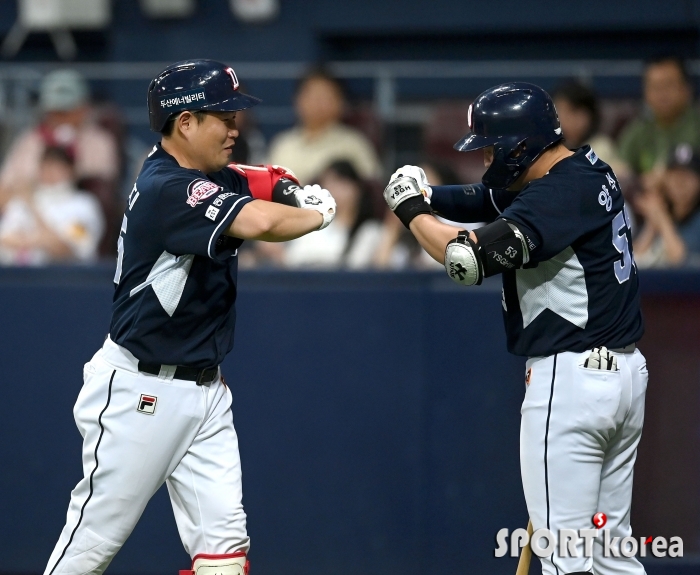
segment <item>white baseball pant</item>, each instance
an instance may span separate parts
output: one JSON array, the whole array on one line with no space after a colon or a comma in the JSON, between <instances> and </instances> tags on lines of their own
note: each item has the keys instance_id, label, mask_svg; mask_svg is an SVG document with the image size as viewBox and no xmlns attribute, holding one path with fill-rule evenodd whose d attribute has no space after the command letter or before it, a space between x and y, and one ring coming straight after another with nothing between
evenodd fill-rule
<instances>
[{"instance_id":1,"label":"white baseball pant","mask_svg":"<svg viewBox=\"0 0 700 575\"><path fill-rule=\"evenodd\" d=\"M631 536L630 515L634 464L643 424L645 395L648 376L645 359L639 350L628 353L615 353L619 370L612 371L584 368L583 364L590 353L560 353L550 357L528 359L526 367L530 376L522 409L520 447L521 471L527 506L535 530L545 528L557 535L561 529L595 529L592 520L594 513L605 512L611 538ZM600 575L645 574L644 568L635 557L605 557L603 553L603 535L601 531L593 544L593 557L584 557L583 544L577 546L578 557L562 558L557 548L550 557L542 559L542 572L546 575L559 575L587 571Z\"/></svg>"},{"instance_id":2,"label":"white baseball pant","mask_svg":"<svg viewBox=\"0 0 700 575\"><path fill-rule=\"evenodd\" d=\"M166 482L180 536L187 552L193 557L198 554L226 554L248 550L249 542L242 503L241 470L237 438L231 415L231 393L219 376L212 384L198 385L192 381L172 379L172 370L162 370L159 376L139 373L135 356L109 339L84 368L84 383L74 408L75 421L83 438L83 478L72 492L65 525L43 575L76 574L99 574L103 572L131 533L151 497Z\"/></svg>"}]
</instances>

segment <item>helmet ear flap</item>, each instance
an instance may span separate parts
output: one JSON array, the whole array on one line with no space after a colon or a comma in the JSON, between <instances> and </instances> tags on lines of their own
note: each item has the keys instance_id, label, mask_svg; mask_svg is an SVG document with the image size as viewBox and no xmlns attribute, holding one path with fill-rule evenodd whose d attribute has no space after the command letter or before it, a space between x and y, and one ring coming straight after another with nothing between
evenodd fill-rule
<instances>
[{"instance_id":1,"label":"helmet ear flap","mask_svg":"<svg viewBox=\"0 0 700 575\"><path fill-rule=\"evenodd\" d=\"M516 160L522 156L526 154L527 148L527 139L523 139L512 149L508 155L508 159Z\"/></svg>"},{"instance_id":2,"label":"helmet ear flap","mask_svg":"<svg viewBox=\"0 0 700 575\"><path fill-rule=\"evenodd\" d=\"M512 147L510 152L506 151L502 145L495 145L493 161L484 174L482 181L487 187L495 189L505 189L514 183L524 170L517 158L522 158L522 152L520 147L524 141ZM514 152L518 152L517 156L513 157Z\"/></svg>"}]
</instances>

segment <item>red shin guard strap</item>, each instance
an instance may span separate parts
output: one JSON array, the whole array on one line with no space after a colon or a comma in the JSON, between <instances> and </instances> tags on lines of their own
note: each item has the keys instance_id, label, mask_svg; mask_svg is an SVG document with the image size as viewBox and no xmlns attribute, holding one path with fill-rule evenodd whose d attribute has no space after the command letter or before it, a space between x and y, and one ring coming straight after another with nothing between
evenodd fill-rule
<instances>
[{"instance_id":1,"label":"red shin guard strap","mask_svg":"<svg viewBox=\"0 0 700 575\"><path fill-rule=\"evenodd\" d=\"M192 562L193 567L195 562L198 558L205 559L224 559L246 557L246 551L239 551L229 554L198 554L193 557ZM191 569L189 570L180 570L178 575L194 575L194 571ZM244 570L245 575L248 575L250 570L250 561L246 559Z\"/></svg>"}]
</instances>

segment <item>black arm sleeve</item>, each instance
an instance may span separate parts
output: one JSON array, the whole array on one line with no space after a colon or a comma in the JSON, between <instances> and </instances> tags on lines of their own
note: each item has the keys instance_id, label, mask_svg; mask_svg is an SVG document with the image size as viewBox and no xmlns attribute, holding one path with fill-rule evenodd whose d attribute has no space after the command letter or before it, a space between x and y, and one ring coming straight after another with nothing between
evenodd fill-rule
<instances>
[{"instance_id":1,"label":"black arm sleeve","mask_svg":"<svg viewBox=\"0 0 700 575\"><path fill-rule=\"evenodd\" d=\"M503 190L489 190L484 184L479 184L440 186L432 186L431 206L437 214L452 221L468 223L475 222L490 222L496 219L505 208L509 206L516 194Z\"/></svg>"},{"instance_id":2,"label":"black arm sleeve","mask_svg":"<svg viewBox=\"0 0 700 575\"><path fill-rule=\"evenodd\" d=\"M297 204L294 192L300 189L300 186L295 182L286 178L280 178L278 182L275 185L272 191L272 202L284 204L293 207L298 207Z\"/></svg>"}]
</instances>

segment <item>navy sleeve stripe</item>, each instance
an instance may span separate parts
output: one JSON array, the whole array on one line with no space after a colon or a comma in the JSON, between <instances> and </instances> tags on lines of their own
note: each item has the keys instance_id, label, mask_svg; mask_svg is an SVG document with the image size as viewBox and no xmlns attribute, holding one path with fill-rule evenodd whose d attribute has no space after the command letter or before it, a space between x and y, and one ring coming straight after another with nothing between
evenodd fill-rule
<instances>
[{"instance_id":1,"label":"navy sleeve stripe","mask_svg":"<svg viewBox=\"0 0 700 575\"><path fill-rule=\"evenodd\" d=\"M219 231L222 226L228 222L229 225L228 219L230 215L239 203L244 200L252 201L252 198L248 196L244 196L235 201L219 225L215 229L210 238L208 245L208 254L211 259L216 259L212 253L212 246L214 241L219 235Z\"/></svg>"}]
</instances>

